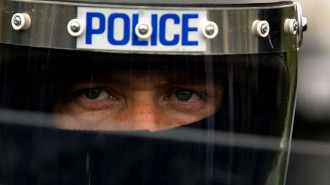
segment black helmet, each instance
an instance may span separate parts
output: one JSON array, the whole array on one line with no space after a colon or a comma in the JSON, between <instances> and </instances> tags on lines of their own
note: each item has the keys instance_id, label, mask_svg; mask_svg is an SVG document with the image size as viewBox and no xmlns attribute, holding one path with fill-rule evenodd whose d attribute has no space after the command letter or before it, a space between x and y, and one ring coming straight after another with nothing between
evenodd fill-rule
<instances>
[{"instance_id":1,"label":"black helmet","mask_svg":"<svg viewBox=\"0 0 330 185\"><path fill-rule=\"evenodd\" d=\"M204 184L284 185L289 152L295 103L297 64L297 51L302 43L302 33L306 28L299 4L289 0L189 0L119 0L5 0L0 2L0 138L0 184Z\"/></svg>"}]
</instances>

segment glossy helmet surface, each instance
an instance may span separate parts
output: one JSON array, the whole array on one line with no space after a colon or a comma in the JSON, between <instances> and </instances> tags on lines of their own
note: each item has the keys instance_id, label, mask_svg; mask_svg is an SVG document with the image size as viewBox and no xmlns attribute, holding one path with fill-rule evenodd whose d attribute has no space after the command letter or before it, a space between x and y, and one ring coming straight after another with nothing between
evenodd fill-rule
<instances>
[{"instance_id":1,"label":"glossy helmet surface","mask_svg":"<svg viewBox=\"0 0 330 185\"><path fill-rule=\"evenodd\" d=\"M142 0L47 0L6 0L0 2L0 107L0 147L0 184L227 184L284 185L291 137L296 87L297 51L302 42L302 19L299 4L288 0L191 0L156 0L152 1ZM174 82L167 88L152 92L166 92L162 100L168 105L154 103L163 110L161 118L153 117L153 124L157 126L169 120L173 121L171 126L153 130L148 127L133 129L126 124L151 121L142 119L150 107L137 106L124 114L125 108L131 108L132 99L128 98L135 86L145 83L140 79L147 79L146 85L160 76L170 77ZM93 91L99 99L100 88L115 98L99 103L85 102ZM113 117L102 109L109 101L123 100L110 105L124 105ZM97 116L104 122L109 121L105 127L98 127L93 119L97 112L103 112ZM208 103L212 108L195 103L183 102L189 99ZM172 102L182 92L193 96ZM123 81L124 76L112 77L124 71L131 81ZM189 115L184 124L178 124L180 115ZM206 114L194 119L199 110L205 110ZM212 98L211 94L218 94L221 98ZM117 88L119 82L126 88Z\"/></svg>"}]
</instances>

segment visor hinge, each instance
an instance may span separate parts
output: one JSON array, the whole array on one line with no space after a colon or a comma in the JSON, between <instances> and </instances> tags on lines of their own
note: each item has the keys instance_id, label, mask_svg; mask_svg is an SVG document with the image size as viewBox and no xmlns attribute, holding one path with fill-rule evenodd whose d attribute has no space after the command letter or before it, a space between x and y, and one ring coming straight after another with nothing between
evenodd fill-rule
<instances>
[{"instance_id":1,"label":"visor hinge","mask_svg":"<svg viewBox=\"0 0 330 185\"><path fill-rule=\"evenodd\" d=\"M297 31L298 35L297 40L298 48L302 46L303 42L303 32L306 31L307 31L308 25L308 23L307 18L302 16L302 8L300 3L296 2L295 1L296 9L296 14L298 26L298 30Z\"/></svg>"}]
</instances>

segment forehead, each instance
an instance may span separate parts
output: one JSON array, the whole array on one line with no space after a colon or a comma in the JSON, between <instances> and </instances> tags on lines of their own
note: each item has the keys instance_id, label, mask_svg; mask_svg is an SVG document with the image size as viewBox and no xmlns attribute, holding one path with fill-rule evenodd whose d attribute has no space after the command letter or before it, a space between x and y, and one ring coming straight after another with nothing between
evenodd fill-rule
<instances>
[{"instance_id":1,"label":"forehead","mask_svg":"<svg viewBox=\"0 0 330 185\"><path fill-rule=\"evenodd\" d=\"M103 81L122 82L127 81L132 82L141 81L139 82L148 81L165 81L173 83L186 83L194 81L195 82L203 82L207 78L206 71L206 67L203 62L199 61L195 62L192 61L188 62L182 61L168 60L167 62L163 61L157 61L156 59L151 61L146 60L146 61L135 60L120 62L108 63L104 62L94 63L93 71L87 68L86 67L87 71L81 71L81 76L87 78L87 80L91 80L91 75L94 81ZM79 75L76 76L79 78Z\"/></svg>"},{"instance_id":2,"label":"forehead","mask_svg":"<svg viewBox=\"0 0 330 185\"><path fill-rule=\"evenodd\" d=\"M93 55L82 53L78 56L70 56L69 52L68 55L62 53L60 57L58 56L50 57L50 62L56 65L62 62L68 66L72 65L77 66L78 64L81 69L85 68L85 69L89 70L92 68L99 71L118 71L122 70L149 71L155 70L162 71L172 71L170 70L178 71L187 70L192 72L197 69L202 70L206 67L216 62L221 64L227 60L223 57L211 56L193 56L171 55L155 55L117 54L101 54Z\"/></svg>"},{"instance_id":3,"label":"forehead","mask_svg":"<svg viewBox=\"0 0 330 185\"><path fill-rule=\"evenodd\" d=\"M66 76L74 81L79 80L92 81L123 81L129 79L143 78L147 80L154 79L156 80L163 79L170 82L180 83L193 82L202 82L209 78L214 77L210 74L216 73L218 79L226 72L227 60L222 57L213 57L207 56L203 57L199 56L180 56L158 55L109 55L103 54L105 55L83 56L83 55L78 58L67 58L62 55L62 57L51 58L48 64L57 67L56 74L61 73L61 78Z\"/></svg>"}]
</instances>

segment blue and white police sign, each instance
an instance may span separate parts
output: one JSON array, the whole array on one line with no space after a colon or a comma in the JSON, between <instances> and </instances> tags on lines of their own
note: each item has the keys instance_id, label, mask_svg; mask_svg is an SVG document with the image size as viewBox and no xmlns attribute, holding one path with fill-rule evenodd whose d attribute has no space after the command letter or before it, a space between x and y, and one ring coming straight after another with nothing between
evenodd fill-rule
<instances>
[{"instance_id":1,"label":"blue and white police sign","mask_svg":"<svg viewBox=\"0 0 330 185\"><path fill-rule=\"evenodd\" d=\"M186 10L182 11L176 10L144 10L122 9L96 8L78 7L78 19L85 21L85 28L83 33L77 39L77 48L86 49L112 50L135 51L173 51L188 52L197 51L204 52L206 49L206 40L201 31L200 25L207 21L206 11L193 11ZM147 25L151 25L152 29L141 31L152 31L151 35L146 39L140 39L136 33L136 27L140 22L145 22Z\"/></svg>"}]
</instances>

